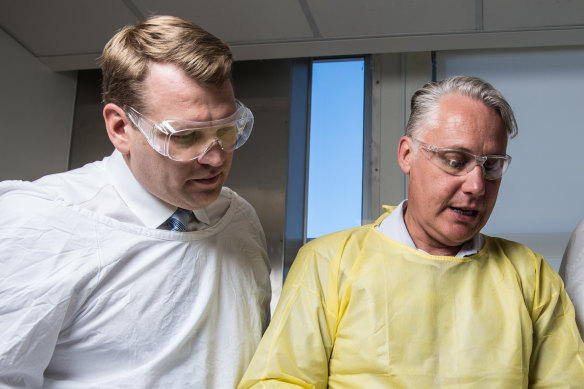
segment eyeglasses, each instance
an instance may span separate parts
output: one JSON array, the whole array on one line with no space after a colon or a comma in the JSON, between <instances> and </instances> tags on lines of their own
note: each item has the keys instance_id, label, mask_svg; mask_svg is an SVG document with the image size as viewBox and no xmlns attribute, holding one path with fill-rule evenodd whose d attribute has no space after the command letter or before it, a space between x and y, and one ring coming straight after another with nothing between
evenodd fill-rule
<instances>
[{"instance_id":1,"label":"eyeglasses","mask_svg":"<svg viewBox=\"0 0 584 389\"><path fill-rule=\"evenodd\" d=\"M500 179L511 163L511 156L507 155L498 155L478 156L466 151L458 149L440 147L426 143L414 138L410 138L417 143L426 151L429 159L433 164L442 169L446 173L457 176L465 175L477 166L482 168L484 178L487 180L495 180Z\"/></svg>"},{"instance_id":2,"label":"eyeglasses","mask_svg":"<svg viewBox=\"0 0 584 389\"><path fill-rule=\"evenodd\" d=\"M236 100L236 112L228 117L213 121L199 122L180 120L165 120L159 123L148 118L130 106L126 106L125 112L131 122L145 137L153 149L162 155L177 161L185 161L194 160L202 156L217 144L224 151L232 151L242 146L248 138L253 127L254 119L251 110Z\"/></svg>"}]
</instances>

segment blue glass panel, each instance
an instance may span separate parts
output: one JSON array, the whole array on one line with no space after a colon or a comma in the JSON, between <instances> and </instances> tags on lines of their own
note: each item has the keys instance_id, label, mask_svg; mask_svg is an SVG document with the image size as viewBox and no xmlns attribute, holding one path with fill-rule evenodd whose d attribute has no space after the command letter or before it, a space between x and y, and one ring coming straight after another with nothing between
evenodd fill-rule
<instances>
[{"instance_id":1,"label":"blue glass panel","mask_svg":"<svg viewBox=\"0 0 584 389\"><path fill-rule=\"evenodd\" d=\"M362 58L357 59L313 62L312 74L311 106L310 121L310 140L308 170L307 239L315 238L331 232L361 225L362 213L363 147L364 62Z\"/></svg>"}]
</instances>

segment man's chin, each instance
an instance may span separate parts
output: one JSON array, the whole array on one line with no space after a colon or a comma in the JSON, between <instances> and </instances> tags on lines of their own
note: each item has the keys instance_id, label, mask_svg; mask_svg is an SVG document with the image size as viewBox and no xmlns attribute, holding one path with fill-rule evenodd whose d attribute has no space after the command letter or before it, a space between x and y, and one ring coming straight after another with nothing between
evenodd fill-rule
<instances>
[{"instance_id":1,"label":"man's chin","mask_svg":"<svg viewBox=\"0 0 584 389\"><path fill-rule=\"evenodd\" d=\"M473 230L474 231L462 234L455 234L448 236L448 239L450 243L449 246L454 247L461 246L475 237L478 233Z\"/></svg>"},{"instance_id":2,"label":"man's chin","mask_svg":"<svg viewBox=\"0 0 584 389\"><path fill-rule=\"evenodd\" d=\"M201 209L206 207L213 203L219 196L222 187L221 186L205 191L198 191L195 196L188 196L187 200L190 209Z\"/></svg>"}]
</instances>

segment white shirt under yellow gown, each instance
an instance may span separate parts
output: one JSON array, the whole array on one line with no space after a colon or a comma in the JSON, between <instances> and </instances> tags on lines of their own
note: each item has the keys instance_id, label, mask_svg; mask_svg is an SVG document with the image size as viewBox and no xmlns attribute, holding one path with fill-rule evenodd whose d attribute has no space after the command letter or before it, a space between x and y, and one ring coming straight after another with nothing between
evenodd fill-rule
<instances>
[{"instance_id":1,"label":"white shirt under yellow gown","mask_svg":"<svg viewBox=\"0 0 584 389\"><path fill-rule=\"evenodd\" d=\"M385 213L375 224L338 232L312 241L301 249L288 275L274 316L239 387L276 388L294 387L317 388L498 388L584 388L584 347L575 323L573 307L557 274L540 255L515 242L484 236L484 245L476 254L466 257L432 256L389 238L375 228L389 213Z\"/></svg>"}]
</instances>

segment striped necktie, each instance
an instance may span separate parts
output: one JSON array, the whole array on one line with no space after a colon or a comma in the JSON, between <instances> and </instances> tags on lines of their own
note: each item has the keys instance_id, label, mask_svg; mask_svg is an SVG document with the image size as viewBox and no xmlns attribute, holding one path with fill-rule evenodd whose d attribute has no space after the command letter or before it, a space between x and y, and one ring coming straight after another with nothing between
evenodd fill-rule
<instances>
[{"instance_id":1,"label":"striped necktie","mask_svg":"<svg viewBox=\"0 0 584 389\"><path fill-rule=\"evenodd\" d=\"M190 221L194 216L193 211L179 208L158 228L161 229L175 231L184 232L188 231L188 226Z\"/></svg>"}]
</instances>

